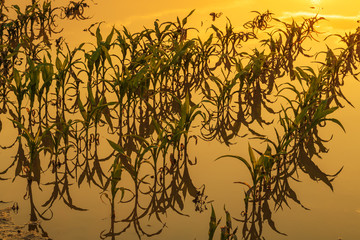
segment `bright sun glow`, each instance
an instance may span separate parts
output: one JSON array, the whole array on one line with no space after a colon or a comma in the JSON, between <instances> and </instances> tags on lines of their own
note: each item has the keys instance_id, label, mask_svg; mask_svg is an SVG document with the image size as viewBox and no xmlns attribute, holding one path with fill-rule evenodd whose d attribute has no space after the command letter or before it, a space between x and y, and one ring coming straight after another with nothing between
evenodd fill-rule
<instances>
[{"instance_id":1,"label":"bright sun glow","mask_svg":"<svg viewBox=\"0 0 360 240\"><path fill-rule=\"evenodd\" d=\"M321 1L322 0L311 0L311 3L314 5L319 5Z\"/></svg>"}]
</instances>

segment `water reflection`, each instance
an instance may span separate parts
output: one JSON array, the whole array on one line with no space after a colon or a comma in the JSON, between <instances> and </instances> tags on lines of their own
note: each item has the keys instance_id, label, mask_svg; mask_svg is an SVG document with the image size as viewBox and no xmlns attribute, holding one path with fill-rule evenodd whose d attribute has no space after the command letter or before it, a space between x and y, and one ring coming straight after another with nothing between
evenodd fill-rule
<instances>
[{"instance_id":1,"label":"water reflection","mask_svg":"<svg viewBox=\"0 0 360 240\"><path fill-rule=\"evenodd\" d=\"M47 209L43 212L39 212L38 208L35 206L34 202L34 198L32 190L32 181L28 179L27 191L26 196L25 194L24 199L28 199L30 203L30 221L28 224L28 231L35 231L41 233L41 236L50 239L47 233L42 227L39 220L43 220L47 221L52 219L52 217L51 210ZM49 210L51 215L47 217L46 215Z\"/></svg>"},{"instance_id":2,"label":"water reflection","mask_svg":"<svg viewBox=\"0 0 360 240\"><path fill-rule=\"evenodd\" d=\"M312 159L327 152L326 141L319 131L331 122L343 127L339 121L328 116L347 101L341 90L344 75L355 75L358 55L348 53L358 47L344 41L349 46L336 55L330 48L316 73L311 67L294 67L297 57L311 57L302 45L305 40L314 38L314 26L321 18L306 18L302 24L290 24L274 19L270 12L260 13L253 20L246 23L244 32L236 32L229 21L224 31L211 25L212 34L204 41L198 38L188 40L188 34L192 29L186 25L190 14L180 21L161 23L155 20L153 28L134 33L113 28L106 38L101 31L101 24L97 24L96 30L88 29L94 39L93 43L85 43L72 50L67 44L58 38L55 45L50 44L49 35L55 34L53 18L42 15L58 16L54 12L61 11L59 15L71 19L84 19L83 11L87 6L84 1L72 3L67 7L51 9L51 2L45 2L42 6L34 0L25 13L15 6L11 7L18 16L15 20L7 17L5 3L1 3L4 22L1 26L2 59L1 112L17 131L11 144L1 147L4 151L17 148L14 160L0 175L7 176L14 170L13 180L21 177L27 184L26 197L30 203L30 230L40 231L47 236L38 221L52 219L52 206L59 200L75 211L87 210L74 203L72 196L74 185L79 187L85 183L100 190L102 200L110 205L110 228L101 233L101 237L114 239L132 227L138 237L159 235L166 225L165 215L170 211L183 215L184 203L188 196L193 200L195 210L201 212L207 209L212 197L208 199L204 185L192 181L189 169L197 163L197 158L189 156L189 146L201 141L217 141L229 145L247 135L255 140L267 143L265 151L248 146L248 157L229 155L220 157L231 157L242 161L249 172L252 182L238 181L246 187L244 195L244 210L237 220L242 223L242 235L244 239L261 239L264 221L279 234L272 217L272 208L279 209L290 200L301 204L294 190L290 187L289 180L298 178L296 174L301 171L333 188L331 182L339 173L328 175L316 166ZM280 22L283 27L270 33L262 42L261 48L244 53L242 45L257 38L259 32L268 30L272 21ZM40 207L35 205L33 188L51 188L48 198ZM230 213L226 209L227 226L221 229L221 239L234 239L236 234L229 221ZM269 125L278 120L272 135L266 136L256 127ZM211 239L219 223L214 213L210 220ZM144 225L146 218L155 219L157 226L148 231ZM117 211L118 206L127 206L128 212ZM193 134L196 126L200 134ZM359 38L357 31L352 37ZM284 77L291 80L284 83Z\"/></svg>"}]
</instances>

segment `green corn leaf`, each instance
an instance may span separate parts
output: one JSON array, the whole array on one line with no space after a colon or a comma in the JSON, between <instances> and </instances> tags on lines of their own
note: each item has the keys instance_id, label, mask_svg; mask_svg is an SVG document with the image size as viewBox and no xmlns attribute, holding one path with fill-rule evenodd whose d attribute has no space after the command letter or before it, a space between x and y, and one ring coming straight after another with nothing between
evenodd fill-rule
<instances>
[{"instance_id":1,"label":"green corn leaf","mask_svg":"<svg viewBox=\"0 0 360 240\"><path fill-rule=\"evenodd\" d=\"M184 26L187 22L188 17L192 15L195 10L194 8L182 21L182 26Z\"/></svg>"},{"instance_id":2,"label":"green corn leaf","mask_svg":"<svg viewBox=\"0 0 360 240\"><path fill-rule=\"evenodd\" d=\"M89 99L92 106L95 106L96 104L95 99L93 95L90 82L87 83L88 99Z\"/></svg>"},{"instance_id":3,"label":"green corn leaf","mask_svg":"<svg viewBox=\"0 0 360 240\"><path fill-rule=\"evenodd\" d=\"M327 118L323 119L319 122L326 121L324 122L329 121L333 122L341 127L344 132L346 132L346 131L344 127L341 122L337 119L331 118Z\"/></svg>"},{"instance_id":4,"label":"green corn leaf","mask_svg":"<svg viewBox=\"0 0 360 240\"><path fill-rule=\"evenodd\" d=\"M248 144L248 150L250 158L251 161L253 166L255 167L257 163L257 161L254 154L252 147L251 148L250 144Z\"/></svg>"},{"instance_id":5,"label":"green corn leaf","mask_svg":"<svg viewBox=\"0 0 360 240\"><path fill-rule=\"evenodd\" d=\"M87 113L84 107L80 98L79 96L77 103L78 101L78 106L80 110L80 112L84 120L87 120Z\"/></svg>"},{"instance_id":6,"label":"green corn leaf","mask_svg":"<svg viewBox=\"0 0 360 240\"><path fill-rule=\"evenodd\" d=\"M100 32L100 26L98 26L96 32L97 45L100 46L100 44L102 40L102 36Z\"/></svg>"},{"instance_id":7,"label":"green corn leaf","mask_svg":"<svg viewBox=\"0 0 360 240\"><path fill-rule=\"evenodd\" d=\"M114 29L115 31L114 27L113 27L110 33L107 37L105 41L105 42L108 48L109 44L110 45L112 38L114 34Z\"/></svg>"},{"instance_id":8,"label":"green corn leaf","mask_svg":"<svg viewBox=\"0 0 360 240\"><path fill-rule=\"evenodd\" d=\"M63 66L60 59L59 58L58 56L56 59L55 65L58 71L61 72L63 70Z\"/></svg>"},{"instance_id":9,"label":"green corn leaf","mask_svg":"<svg viewBox=\"0 0 360 240\"><path fill-rule=\"evenodd\" d=\"M114 163L114 169L112 173L112 177L114 181L115 179L115 183L119 182L121 180L122 168L123 168L122 165L121 161L117 162L119 163Z\"/></svg>"},{"instance_id":10,"label":"green corn leaf","mask_svg":"<svg viewBox=\"0 0 360 240\"><path fill-rule=\"evenodd\" d=\"M152 120L152 123L155 128L156 131L159 136L160 136L161 132L160 126L157 121L152 117L154 116L151 116Z\"/></svg>"},{"instance_id":11,"label":"green corn leaf","mask_svg":"<svg viewBox=\"0 0 360 240\"><path fill-rule=\"evenodd\" d=\"M112 61L109 54L108 50L105 46L101 46L101 48L107 60L112 67Z\"/></svg>"},{"instance_id":12,"label":"green corn leaf","mask_svg":"<svg viewBox=\"0 0 360 240\"><path fill-rule=\"evenodd\" d=\"M227 157L234 158L239 160L243 163L244 163L247 168L251 174L252 175L253 175L253 171L251 165L243 158L239 156L233 155L225 155L218 157L215 161L220 159L223 158Z\"/></svg>"},{"instance_id":13,"label":"green corn leaf","mask_svg":"<svg viewBox=\"0 0 360 240\"><path fill-rule=\"evenodd\" d=\"M232 229L232 223L230 214L226 209L224 205L224 209L226 216L226 226L229 230Z\"/></svg>"},{"instance_id":14,"label":"green corn leaf","mask_svg":"<svg viewBox=\"0 0 360 240\"><path fill-rule=\"evenodd\" d=\"M212 240L214 236L216 229L217 228L219 224L221 219L219 219L218 223L216 220L216 215L212 204L211 206L211 210L212 208L211 215L209 225L209 230L208 234L209 236L209 240Z\"/></svg>"},{"instance_id":15,"label":"green corn leaf","mask_svg":"<svg viewBox=\"0 0 360 240\"><path fill-rule=\"evenodd\" d=\"M124 152L123 148L118 144L117 144L114 142L108 139L107 140L109 144L110 144L112 148L118 152L123 154Z\"/></svg>"},{"instance_id":16,"label":"green corn leaf","mask_svg":"<svg viewBox=\"0 0 360 240\"><path fill-rule=\"evenodd\" d=\"M111 130L113 130L113 126L111 118L110 110L109 107L110 103L108 104L104 95L101 101L104 105L103 110L102 108L102 112L105 117L106 121L109 125Z\"/></svg>"}]
</instances>

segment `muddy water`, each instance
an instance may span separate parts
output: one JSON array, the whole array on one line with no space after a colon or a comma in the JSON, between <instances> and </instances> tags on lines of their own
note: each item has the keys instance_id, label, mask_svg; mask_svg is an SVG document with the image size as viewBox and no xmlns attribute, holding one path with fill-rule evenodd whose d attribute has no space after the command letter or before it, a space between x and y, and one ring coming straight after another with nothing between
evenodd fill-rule
<instances>
[{"instance_id":1,"label":"muddy water","mask_svg":"<svg viewBox=\"0 0 360 240\"><path fill-rule=\"evenodd\" d=\"M33 231L28 229L28 225L16 225L13 221L11 214L11 212L17 211L12 207L6 207L8 208L1 209L0 212L0 239L7 240L46 240L50 239L46 236L46 234L39 233L38 231Z\"/></svg>"}]
</instances>

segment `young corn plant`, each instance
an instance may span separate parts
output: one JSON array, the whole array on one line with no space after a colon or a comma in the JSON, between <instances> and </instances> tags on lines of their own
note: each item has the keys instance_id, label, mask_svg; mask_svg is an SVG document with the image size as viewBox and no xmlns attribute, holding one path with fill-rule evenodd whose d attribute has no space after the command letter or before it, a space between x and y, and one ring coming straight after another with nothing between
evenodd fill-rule
<instances>
[{"instance_id":1,"label":"young corn plant","mask_svg":"<svg viewBox=\"0 0 360 240\"><path fill-rule=\"evenodd\" d=\"M226 225L220 228L221 230L220 236L220 240L236 240L238 239L236 235L237 231L238 228L233 229L231 217L230 213L224 208L224 209L226 217ZM209 240L213 240L215 232L221 221L221 218L217 221L215 211L212 205L211 209L211 213L209 225L209 230L208 234L209 236Z\"/></svg>"}]
</instances>

